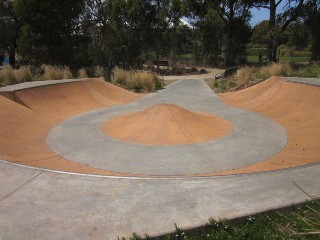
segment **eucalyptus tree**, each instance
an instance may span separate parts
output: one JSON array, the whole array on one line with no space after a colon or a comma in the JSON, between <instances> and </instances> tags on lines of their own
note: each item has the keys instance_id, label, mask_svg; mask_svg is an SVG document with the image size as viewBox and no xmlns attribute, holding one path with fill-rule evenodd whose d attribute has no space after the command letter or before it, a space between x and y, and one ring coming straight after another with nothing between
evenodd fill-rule
<instances>
[{"instance_id":1,"label":"eucalyptus tree","mask_svg":"<svg viewBox=\"0 0 320 240\"><path fill-rule=\"evenodd\" d=\"M237 60L244 61L246 53L246 45L249 41L250 37L250 29L248 25L251 15L250 10L254 2L257 1L247 0L238 1L232 0L198 0L194 1L188 0L184 0L188 10L188 16L196 23L205 21L210 19L209 15L216 14L220 17L219 18L215 17L217 23L212 25L212 28L207 28L218 46L220 42L224 42L225 65L234 65ZM217 24L224 28L224 40L220 32L220 26L217 32L215 32ZM214 38L214 34L217 34Z\"/></svg>"},{"instance_id":2,"label":"eucalyptus tree","mask_svg":"<svg viewBox=\"0 0 320 240\"><path fill-rule=\"evenodd\" d=\"M282 34L292 22L296 21L297 19L305 14L306 6L310 0L263 0L253 6L259 9L262 8L269 10L269 28L268 33L267 52L269 61L273 62L277 61L277 49L281 41L281 36ZM281 9L281 13L277 14L277 10L283 5L285 6Z\"/></svg>"},{"instance_id":3,"label":"eucalyptus tree","mask_svg":"<svg viewBox=\"0 0 320 240\"><path fill-rule=\"evenodd\" d=\"M309 28L311 33L312 39L311 52L312 52L311 56L311 60L318 61L320 60L320 29L319 25L320 21L320 1L316 0L311 0L308 4L308 5L306 13L306 24Z\"/></svg>"},{"instance_id":4,"label":"eucalyptus tree","mask_svg":"<svg viewBox=\"0 0 320 240\"><path fill-rule=\"evenodd\" d=\"M13 10L13 4L12 0L3 0L1 1L0 2L0 47L2 47L3 51L7 51L9 54L9 62L13 67L15 64L15 56L17 45L17 41L19 34L19 23L17 18ZM2 62L0 59L0 63Z\"/></svg>"},{"instance_id":5,"label":"eucalyptus tree","mask_svg":"<svg viewBox=\"0 0 320 240\"><path fill-rule=\"evenodd\" d=\"M79 59L83 59L82 44L84 37L81 31L80 22L80 16L84 8L84 0L32 0L28 1L22 0L13 0L13 6L14 12L21 24L20 31L20 36L18 42L18 50L21 55L30 62L35 63L63 64L72 65Z\"/></svg>"}]
</instances>

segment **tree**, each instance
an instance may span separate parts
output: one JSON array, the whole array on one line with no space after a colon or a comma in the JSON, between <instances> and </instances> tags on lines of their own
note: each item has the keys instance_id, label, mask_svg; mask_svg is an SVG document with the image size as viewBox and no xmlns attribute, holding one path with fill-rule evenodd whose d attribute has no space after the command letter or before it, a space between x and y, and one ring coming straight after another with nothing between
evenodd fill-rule
<instances>
[{"instance_id":1,"label":"tree","mask_svg":"<svg viewBox=\"0 0 320 240\"><path fill-rule=\"evenodd\" d=\"M19 23L13 11L13 2L10 0L2 0L0 3L0 48L2 45L2 47L4 51L8 51L9 55L9 61L10 65L14 66L15 64L15 56L17 45L17 40L19 33ZM3 62L1 61L0 61L1 64Z\"/></svg>"},{"instance_id":2,"label":"tree","mask_svg":"<svg viewBox=\"0 0 320 240\"><path fill-rule=\"evenodd\" d=\"M215 1L205 0L206 1L200 0L195 1L187 0L186 1L187 8L190 13L188 17L191 17L195 23L203 20L209 11L213 10L217 12L220 17L223 21L225 40L224 38L225 66L234 65L238 59L238 61L243 61L243 54L245 54L246 45L249 41L250 37L250 33L248 25L248 22L251 16L250 13L250 9L255 1L249 0L238 1L232 0ZM246 31L242 32L238 31L239 27ZM210 31L215 31L215 29L211 29ZM240 52L242 52L240 57Z\"/></svg>"},{"instance_id":3,"label":"tree","mask_svg":"<svg viewBox=\"0 0 320 240\"><path fill-rule=\"evenodd\" d=\"M284 0L268 0L266 1L264 0L259 3L253 5L258 8L264 8L269 10L269 24L268 37L267 50L268 58L270 62L277 62L277 48L279 45L279 40L282 34L286 28L300 16L303 15L305 5L308 0L286 0L285 11L277 16L276 13L277 9Z\"/></svg>"},{"instance_id":4,"label":"tree","mask_svg":"<svg viewBox=\"0 0 320 240\"><path fill-rule=\"evenodd\" d=\"M248 22L251 16L250 13L250 9L255 1L245 1L226 0L222 1L214 1L214 6L225 23L226 29L226 35L225 58L225 65L234 65L238 56L239 49L246 49L246 43L248 43L250 38L250 32L246 30L248 30ZM239 27L246 31L242 32L238 31ZM239 58L242 62L243 56ZM237 40L241 37L241 41Z\"/></svg>"},{"instance_id":5,"label":"tree","mask_svg":"<svg viewBox=\"0 0 320 240\"><path fill-rule=\"evenodd\" d=\"M201 43L201 50L202 54L207 60L209 64L217 64L218 62L218 56L221 55L221 49L223 37L224 27L224 23L222 19L219 15L215 10L209 10L207 14L205 15L203 19L199 20L196 25L199 28L202 40Z\"/></svg>"},{"instance_id":6,"label":"tree","mask_svg":"<svg viewBox=\"0 0 320 240\"><path fill-rule=\"evenodd\" d=\"M253 44L257 44L261 46L266 45L267 45L268 41L268 21L265 20L261 22L260 23L253 27L252 32L252 36L251 41Z\"/></svg>"},{"instance_id":7,"label":"tree","mask_svg":"<svg viewBox=\"0 0 320 240\"><path fill-rule=\"evenodd\" d=\"M308 27L305 23L301 18L298 18L295 22L291 23L283 33L288 39L287 45L288 43L288 45L293 47L298 50L302 50L310 45L310 31Z\"/></svg>"},{"instance_id":8,"label":"tree","mask_svg":"<svg viewBox=\"0 0 320 240\"><path fill-rule=\"evenodd\" d=\"M80 14L82 13L84 6L84 0L32 0L28 1L22 0L14 0L14 11L16 15L21 23L20 36L18 43L18 50L21 55L30 62L36 63L61 64L69 65L76 64L77 56L81 55L83 41L85 40L80 27Z\"/></svg>"},{"instance_id":9,"label":"tree","mask_svg":"<svg viewBox=\"0 0 320 240\"><path fill-rule=\"evenodd\" d=\"M312 42L311 51L312 52L311 59L315 61L320 60L320 30L319 26L320 18L320 3L315 0L314 1L310 1L309 4L307 12L307 18L306 23L310 30L312 38Z\"/></svg>"}]
</instances>

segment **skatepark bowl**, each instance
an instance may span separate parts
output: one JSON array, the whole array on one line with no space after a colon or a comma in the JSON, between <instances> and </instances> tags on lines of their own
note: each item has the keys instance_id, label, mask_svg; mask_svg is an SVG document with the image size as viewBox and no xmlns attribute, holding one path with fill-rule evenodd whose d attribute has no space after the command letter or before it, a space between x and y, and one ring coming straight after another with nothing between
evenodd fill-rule
<instances>
[{"instance_id":1,"label":"skatepark bowl","mask_svg":"<svg viewBox=\"0 0 320 240\"><path fill-rule=\"evenodd\" d=\"M199 80L193 81L178 82L157 93L144 96L127 91L98 79L41 82L40 86L23 84L2 88L0 94L1 107L0 146L1 159L10 162L40 168L65 172L72 172L96 175L147 177L177 177L210 176L268 171L294 167L319 162L320 156L319 126L320 114L318 104L320 100L320 87L283 81L275 76L263 82L242 91L220 94L219 98ZM202 97L193 100L191 90L202 90Z\"/></svg>"},{"instance_id":2,"label":"skatepark bowl","mask_svg":"<svg viewBox=\"0 0 320 240\"><path fill-rule=\"evenodd\" d=\"M43 190L34 196L30 191L13 201L15 190L5 194L0 209L0 229L8 239L20 236L13 224L23 225L22 216L35 216L33 210L42 215L29 226L41 237L48 236L43 232L58 223L58 218L50 217L50 222L41 222L49 216L55 216L54 200L50 200L53 213L44 215L48 206L44 204L52 197L57 196L72 209L78 209L84 215L88 214L85 202L81 201L73 208L71 203L81 198L74 189L82 189L80 185L87 186L85 191L97 191L94 195L86 194L93 202L102 196L116 196L108 199L110 206L107 215L112 213L114 219L123 214L123 220L103 230L113 237L117 234L128 234L134 231L156 235L168 232L178 215L171 216L168 212L181 213L180 224L187 228L204 224L208 214L215 215L209 208L216 208L218 217L235 217L249 212L238 201L226 206L226 196L235 187L239 199L257 198L255 192L261 192L264 198L253 202L243 200L243 204L251 207L253 213L305 200L305 195L292 195L277 197L277 192L269 197L266 188L276 192L275 184L285 184L289 174L303 178L303 184L317 184L318 164L320 160L320 82L315 80L272 77L261 83L241 91L215 94L202 79L176 81L155 93L145 94L136 94L99 79L58 80L24 83L0 88L0 159L2 191L12 185L16 178L30 177L19 189L41 174L42 178L51 178L46 184L35 187L33 191ZM133 223L128 215L138 211L136 206L124 203L125 195L119 203L121 189L127 189L136 201L147 201L147 190L151 200L144 208L153 211L163 211L162 222L158 226L156 222L141 216L141 222L148 221L149 225ZM59 206L70 215L62 222L66 232L72 235L61 236L56 234L51 239L81 237L81 224L86 227L90 222L75 223L76 212L68 212L64 206ZM186 217L178 207L175 192L186 191L178 197L182 207L187 199L198 199ZM15 200L23 211L12 213ZM214 206L207 200L213 193L216 199ZM43 200L43 205L28 207L34 201L38 203ZM65 200L61 194L52 194L59 189L65 193ZM96 217L105 210L97 207ZM318 196L319 188L314 186L314 196ZM35 237L30 232L24 231L27 237ZM138 181L137 185L131 185L130 181ZM269 180L258 180L252 179L261 177ZM16 216L10 224L11 214ZM172 189L171 194L166 194L168 188ZM197 188L196 193L187 192ZM41 230L36 230L37 221ZM167 196L160 201L160 195ZM194 222L186 221L195 218ZM200 200L195 196L203 196Z\"/></svg>"}]
</instances>

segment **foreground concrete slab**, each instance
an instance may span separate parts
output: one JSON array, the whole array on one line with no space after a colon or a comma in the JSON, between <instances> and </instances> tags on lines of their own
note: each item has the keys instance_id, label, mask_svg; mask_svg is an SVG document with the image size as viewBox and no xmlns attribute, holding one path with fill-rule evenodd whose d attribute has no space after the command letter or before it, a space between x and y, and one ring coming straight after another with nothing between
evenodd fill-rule
<instances>
[{"instance_id":1,"label":"foreground concrete slab","mask_svg":"<svg viewBox=\"0 0 320 240\"><path fill-rule=\"evenodd\" d=\"M320 165L298 169L264 173L224 177L197 179L157 179L151 180L115 179L103 177L78 176L74 175L49 172L44 172L26 184L21 187L17 185L17 190L0 201L0 239L115 239L122 236L129 236L134 232L154 236L169 232L174 230L174 223L183 228L191 228L208 223L210 216L217 219L241 217L302 202L320 196L319 183L320 185ZM11 173L25 176L34 175L34 170L12 165L3 167L7 163L1 163L2 169L0 176L1 181Z\"/></svg>"}]
</instances>

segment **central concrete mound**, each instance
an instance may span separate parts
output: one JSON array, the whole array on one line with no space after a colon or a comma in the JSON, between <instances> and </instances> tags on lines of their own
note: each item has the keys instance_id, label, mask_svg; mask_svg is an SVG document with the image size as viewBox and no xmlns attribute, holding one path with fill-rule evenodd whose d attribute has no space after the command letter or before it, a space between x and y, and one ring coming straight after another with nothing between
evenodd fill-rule
<instances>
[{"instance_id":1,"label":"central concrete mound","mask_svg":"<svg viewBox=\"0 0 320 240\"><path fill-rule=\"evenodd\" d=\"M131 143L151 145L172 145L198 143L213 140L228 135L232 129L232 124L226 120L209 114L192 112L178 106L170 104L158 104L160 105L155 105L141 112L131 113L114 117L105 122L100 126L103 133L112 138L122 141Z\"/></svg>"}]
</instances>

